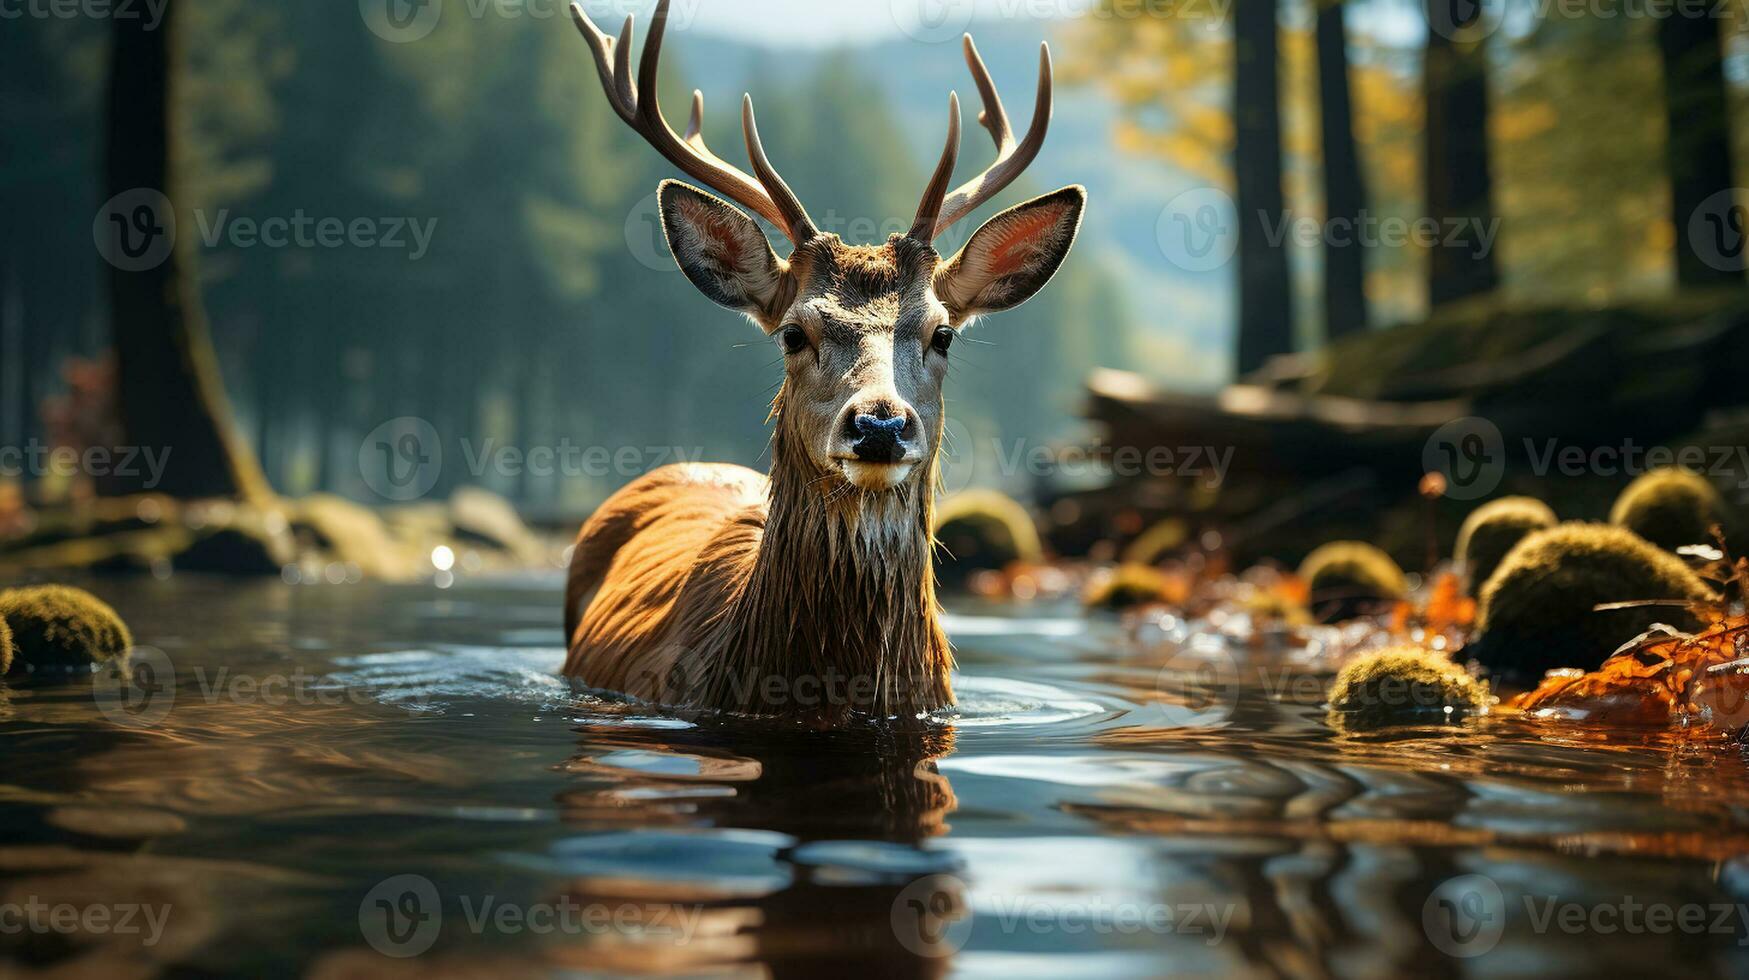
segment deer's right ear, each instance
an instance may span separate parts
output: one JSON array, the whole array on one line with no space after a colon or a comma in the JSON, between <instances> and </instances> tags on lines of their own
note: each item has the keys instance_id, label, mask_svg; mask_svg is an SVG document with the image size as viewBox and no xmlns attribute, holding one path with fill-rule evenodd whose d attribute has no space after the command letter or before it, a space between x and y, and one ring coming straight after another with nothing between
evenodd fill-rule
<instances>
[{"instance_id":1,"label":"deer's right ear","mask_svg":"<svg viewBox=\"0 0 1749 980\"><path fill-rule=\"evenodd\" d=\"M751 217L725 201L677 180L664 180L658 194L666 241L682 272L707 298L726 308L747 314L764 324L781 312L774 309L783 294L787 266L773 251L767 239Z\"/></svg>"}]
</instances>

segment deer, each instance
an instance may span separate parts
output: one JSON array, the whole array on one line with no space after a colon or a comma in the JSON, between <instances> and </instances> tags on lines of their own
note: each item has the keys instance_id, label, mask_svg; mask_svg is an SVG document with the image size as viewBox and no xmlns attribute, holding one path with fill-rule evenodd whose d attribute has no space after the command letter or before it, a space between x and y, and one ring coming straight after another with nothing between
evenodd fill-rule
<instances>
[{"instance_id":1,"label":"deer","mask_svg":"<svg viewBox=\"0 0 1749 980\"><path fill-rule=\"evenodd\" d=\"M613 111L672 165L718 194L669 178L658 188L659 217L669 249L686 279L716 305L746 316L782 353L783 378L766 421L771 427L769 473L729 464L675 463L645 473L611 495L582 526L568 559L565 674L584 686L670 707L766 717L920 719L954 705L952 649L942 627L934 580L932 518L944 423L943 387L953 341L977 319L1016 307L1039 292L1061 267L1079 231L1087 191L1073 184L991 216L949 259L935 251L937 238L1014 182L1040 152L1051 119L1053 94L1050 47L1041 43L1035 110L1027 132L1017 139L994 83L969 33L962 48L984 107L978 118L996 147L994 164L950 191L961 143L958 93L949 93L948 138L908 231L879 244L850 244L818 227L768 158L760 140L751 95L742 97L742 128L752 175L712 153L702 137L703 94L695 90L685 133L675 133L658 103L657 76L670 0L657 4L634 81L630 61L635 19L628 15L617 39L601 32L577 3L570 7ZM792 247L784 259L744 207L777 229Z\"/></svg>"}]
</instances>

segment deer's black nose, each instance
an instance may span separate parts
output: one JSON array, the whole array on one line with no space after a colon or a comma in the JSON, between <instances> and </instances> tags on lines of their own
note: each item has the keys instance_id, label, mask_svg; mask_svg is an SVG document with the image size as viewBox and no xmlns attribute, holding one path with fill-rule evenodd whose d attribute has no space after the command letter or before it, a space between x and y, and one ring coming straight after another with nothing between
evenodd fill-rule
<instances>
[{"instance_id":1,"label":"deer's black nose","mask_svg":"<svg viewBox=\"0 0 1749 980\"><path fill-rule=\"evenodd\" d=\"M901 414L888 418L883 418L867 414L857 414L853 420L855 439L851 448L858 459L865 462L892 463L901 461L906 456L902 440L909 423L907 417Z\"/></svg>"}]
</instances>

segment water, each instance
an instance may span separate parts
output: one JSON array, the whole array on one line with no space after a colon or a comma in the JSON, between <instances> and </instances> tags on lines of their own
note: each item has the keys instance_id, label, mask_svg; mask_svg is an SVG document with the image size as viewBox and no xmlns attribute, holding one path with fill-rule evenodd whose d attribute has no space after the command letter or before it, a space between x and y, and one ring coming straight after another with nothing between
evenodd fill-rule
<instances>
[{"instance_id":1,"label":"water","mask_svg":"<svg viewBox=\"0 0 1749 980\"><path fill-rule=\"evenodd\" d=\"M556 580L452 588L242 586L181 580L99 586L150 648L144 699L92 678L0 690L6 774L0 781L0 955L8 965L99 975L552 975L1001 976L1320 975L1749 973L1749 769L1738 746L1494 718L1473 729L1347 737L1325 724L1317 678L1285 655L1230 650L1209 639L1139 642L1117 624L1054 608L957 607L949 623L959 652L961 709L913 732L873 726L822 734L770 723L677 717L572 689L563 679ZM1239 687L1173 683L1208 660L1241 665Z\"/></svg>"}]
</instances>

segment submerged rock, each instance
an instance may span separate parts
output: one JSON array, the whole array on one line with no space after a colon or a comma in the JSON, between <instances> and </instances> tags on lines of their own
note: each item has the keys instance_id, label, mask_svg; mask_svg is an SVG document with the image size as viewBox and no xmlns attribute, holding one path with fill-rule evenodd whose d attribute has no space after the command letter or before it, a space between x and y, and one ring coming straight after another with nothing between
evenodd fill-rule
<instances>
[{"instance_id":1,"label":"submerged rock","mask_svg":"<svg viewBox=\"0 0 1749 980\"><path fill-rule=\"evenodd\" d=\"M256 520L235 522L197 534L192 541L172 558L173 567L181 571L242 576L278 576L284 567L296 560L295 544L286 533L282 523L278 528Z\"/></svg>"},{"instance_id":2,"label":"submerged rock","mask_svg":"<svg viewBox=\"0 0 1749 980\"><path fill-rule=\"evenodd\" d=\"M1466 585L1472 595L1486 582L1513 547L1532 532L1557 525L1560 521L1554 511L1542 501L1529 496L1510 496L1491 501L1472 512L1461 526L1453 555L1463 569Z\"/></svg>"},{"instance_id":3,"label":"submerged rock","mask_svg":"<svg viewBox=\"0 0 1749 980\"><path fill-rule=\"evenodd\" d=\"M1114 611L1122 611L1149 605L1168 604L1183 597L1176 594L1176 584L1172 577L1154 567L1138 564L1123 564L1093 579L1083 594L1083 603L1087 608Z\"/></svg>"},{"instance_id":4,"label":"submerged rock","mask_svg":"<svg viewBox=\"0 0 1749 980\"><path fill-rule=\"evenodd\" d=\"M41 586L0 591L0 617L9 625L15 650L13 669L54 669L81 668L125 655L134 642L126 625L111 607L84 590L63 586Z\"/></svg>"},{"instance_id":5,"label":"submerged rock","mask_svg":"<svg viewBox=\"0 0 1749 980\"><path fill-rule=\"evenodd\" d=\"M391 581L410 577L412 571L407 549L394 540L383 517L369 508L332 494L313 494L294 503L291 517L292 527L301 541L333 561L355 565L365 577ZM439 523L439 533L448 533L447 521Z\"/></svg>"},{"instance_id":6,"label":"submerged rock","mask_svg":"<svg viewBox=\"0 0 1749 980\"><path fill-rule=\"evenodd\" d=\"M1314 550L1301 564L1297 575L1308 583L1312 610L1325 620L1342 620L1377 611L1381 606L1407 597L1409 589L1404 573L1394 560L1379 548L1361 541L1339 541L1326 544Z\"/></svg>"},{"instance_id":7,"label":"submerged rock","mask_svg":"<svg viewBox=\"0 0 1749 980\"><path fill-rule=\"evenodd\" d=\"M1439 653L1418 646L1403 645L1368 654L1348 665L1339 673L1331 689L1329 719L1331 726L1344 731L1367 731L1399 725L1436 725L1462 721L1485 711L1489 698L1488 686Z\"/></svg>"},{"instance_id":8,"label":"submerged rock","mask_svg":"<svg viewBox=\"0 0 1749 980\"><path fill-rule=\"evenodd\" d=\"M1610 523L1630 530L1659 547L1672 550L1688 545L1713 543L1712 527L1727 524L1726 504L1716 487L1702 475L1682 468L1663 468L1648 472L1634 480L1617 499L1610 514Z\"/></svg>"},{"instance_id":9,"label":"submerged rock","mask_svg":"<svg viewBox=\"0 0 1749 980\"><path fill-rule=\"evenodd\" d=\"M1701 627L1700 618L1680 604L1597 611L1599 604L1668 600L1683 602L1716 601L1717 597L1682 560L1624 528L1598 524L1567 523L1532 534L1515 546L1481 590L1478 617L1479 634L1467 651L1493 671L1534 679L1550 668L1596 669L1618 647L1661 622L1690 632Z\"/></svg>"},{"instance_id":10,"label":"submerged rock","mask_svg":"<svg viewBox=\"0 0 1749 980\"><path fill-rule=\"evenodd\" d=\"M479 542L510 553L523 561L538 562L543 550L539 540L529 529L509 500L496 494L474 487L464 487L455 491L449 501L449 515L456 534L462 540Z\"/></svg>"}]
</instances>

